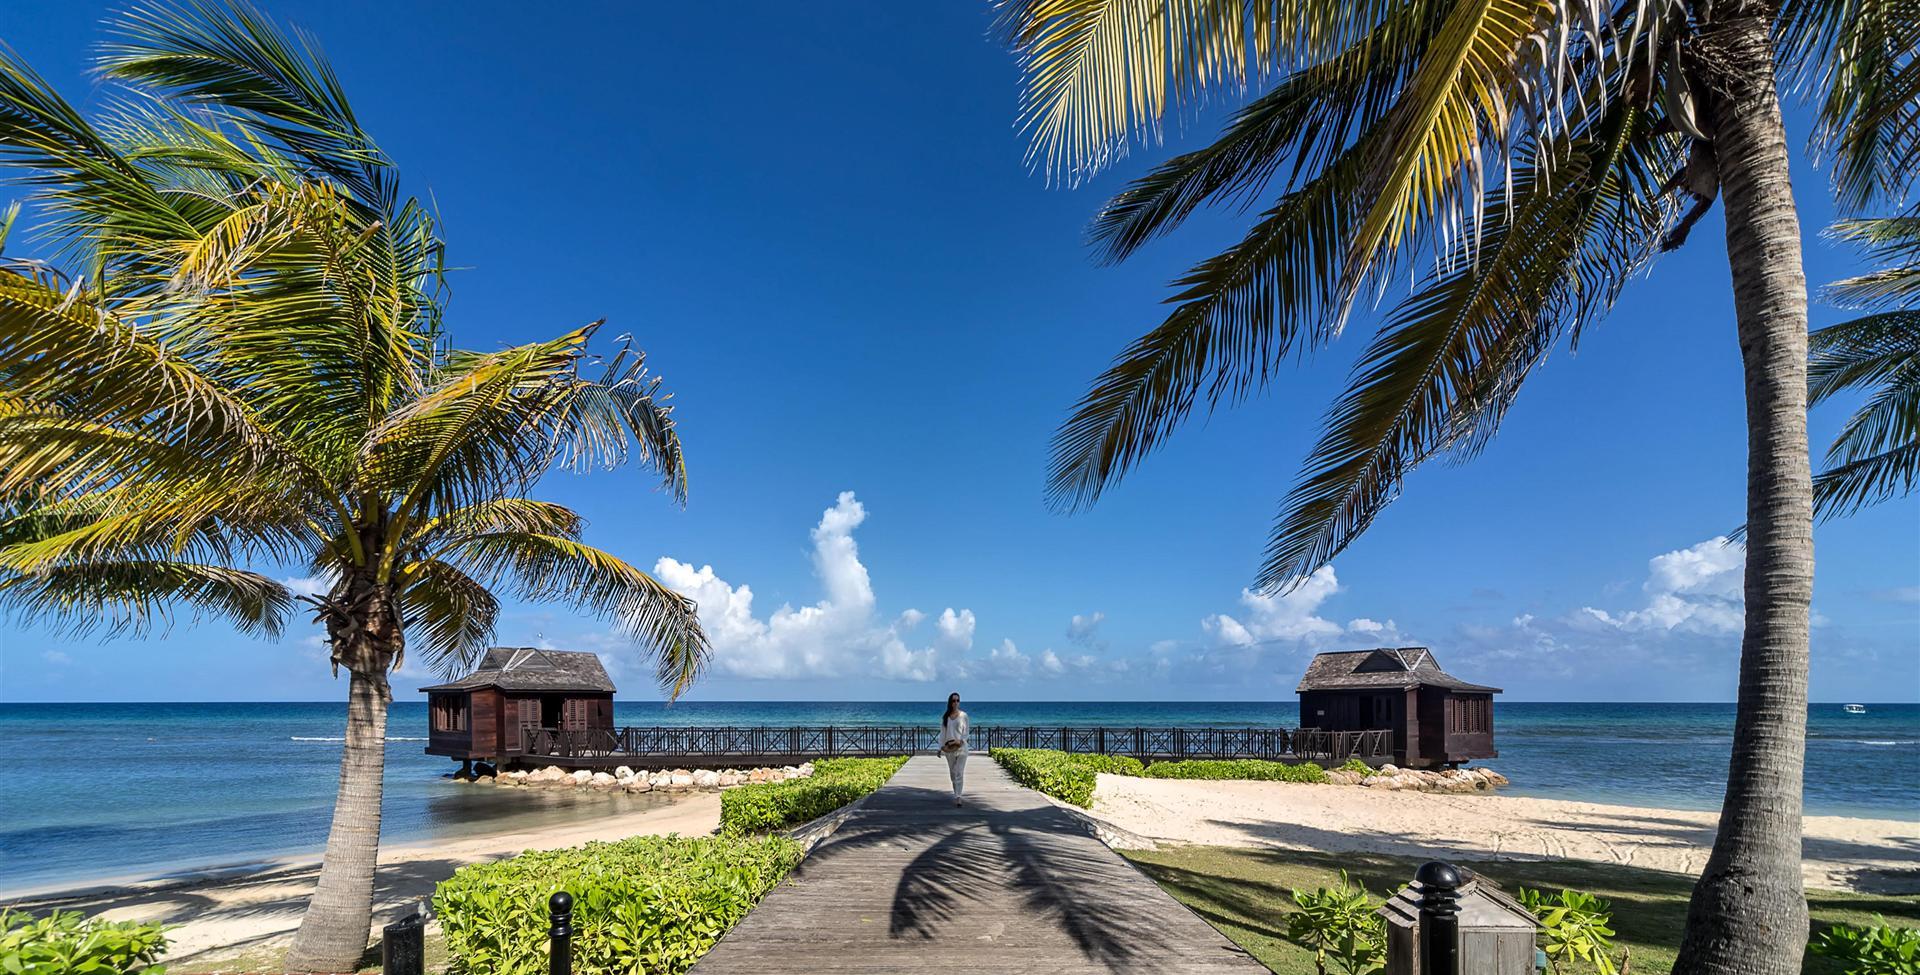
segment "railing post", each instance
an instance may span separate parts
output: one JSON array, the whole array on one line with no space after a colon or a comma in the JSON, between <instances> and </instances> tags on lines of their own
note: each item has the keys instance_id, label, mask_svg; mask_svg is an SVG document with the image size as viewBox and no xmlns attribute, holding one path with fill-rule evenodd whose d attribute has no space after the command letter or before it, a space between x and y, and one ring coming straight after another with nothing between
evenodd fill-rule
<instances>
[{"instance_id":1,"label":"railing post","mask_svg":"<svg viewBox=\"0 0 1920 975\"><path fill-rule=\"evenodd\" d=\"M570 894L563 890L553 893L549 899L550 923L550 975L572 975L571 941L573 900Z\"/></svg>"},{"instance_id":2,"label":"railing post","mask_svg":"<svg viewBox=\"0 0 1920 975\"><path fill-rule=\"evenodd\" d=\"M1448 863L1433 861L1419 867L1415 879L1423 888L1419 903L1420 967L1421 975L1458 975L1459 932L1458 928L1459 890L1462 880L1458 869Z\"/></svg>"}]
</instances>

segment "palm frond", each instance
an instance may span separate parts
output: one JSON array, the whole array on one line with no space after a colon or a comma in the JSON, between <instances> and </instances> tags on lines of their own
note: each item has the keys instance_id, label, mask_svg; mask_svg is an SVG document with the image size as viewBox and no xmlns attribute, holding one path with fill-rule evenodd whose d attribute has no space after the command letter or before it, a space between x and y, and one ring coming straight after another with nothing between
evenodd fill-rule
<instances>
[{"instance_id":1,"label":"palm frond","mask_svg":"<svg viewBox=\"0 0 1920 975\"><path fill-rule=\"evenodd\" d=\"M503 532L526 532L580 539L585 522L576 512L560 504L518 497L486 499L417 523L412 536L404 542L413 552L432 553L454 545L469 536Z\"/></svg>"},{"instance_id":2,"label":"palm frond","mask_svg":"<svg viewBox=\"0 0 1920 975\"><path fill-rule=\"evenodd\" d=\"M1470 450L1485 442L1522 381L1558 339L1608 308L1631 271L1652 252L1666 213L1654 201L1659 179L1644 162L1628 165L1634 155L1649 153L1650 127L1643 114L1619 100L1597 133L1554 149L1561 158L1551 185L1530 165L1516 174L1514 200L1494 199L1485 208L1478 261L1455 260L1400 304L1357 364L1348 390L1331 409L1324 432L1274 527L1259 580L1262 589L1279 591L1304 579L1348 545L1396 495L1407 472L1438 452L1463 444Z\"/></svg>"},{"instance_id":3,"label":"palm frond","mask_svg":"<svg viewBox=\"0 0 1920 975\"><path fill-rule=\"evenodd\" d=\"M1871 315L1815 330L1809 335L1809 404L1817 405L1846 390L1870 386L1888 381L1920 360L1920 310L1901 310Z\"/></svg>"},{"instance_id":4,"label":"palm frond","mask_svg":"<svg viewBox=\"0 0 1920 975\"><path fill-rule=\"evenodd\" d=\"M1537 83L1539 29L1560 13L1551 0L1463 0L1454 6L1425 53L1417 71L1398 96L1391 116L1383 124L1364 190L1370 202L1350 240L1343 270L1343 306L1349 305L1369 276L1407 244L1425 235L1440 240L1444 249L1471 261L1477 257L1478 228L1465 226L1480 211L1481 193L1495 172L1507 167L1515 137L1536 132L1514 125L1522 114L1551 118L1558 89ZM1541 156L1538 165L1550 166L1553 157Z\"/></svg>"},{"instance_id":5,"label":"palm frond","mask_svg":"<svg viewBox=\"0 0 1920 975\"><path fill-rule=\"evenodd\" d=\"M1849 515L1865 507L1895 498L1909 496L1920 486L1920 441L1910 441L1883 452L1860 457L1827 469L1814 477L1813 484L1816 517L1822 520Z\"/></svg>"},{"instance_id":6,"label":"palm frond","mask_svg":"<svg viewBox=\"0 0 1920 975\"><path fill-rule=\"evenodd\" d=\"M625 632L643 643L655 658L657 679L672 698L688 689L706 664L709 653L707 640L699 625L695 605L644 572L607 552L568 538L524 532L503 532L470 537L445 558L492 587L506 586L523 599L567 603L613 620Z\"/></svg>"},{"instance_id":7,"label":"palm frond","mask_svg":"<svg viewBox=\"0 0 1920 975\"><path fill-rule=\"evenodd\" d=\"M1204 398L1209 408L1240 399L1267 382L1281 362L1301 343L1301 329L1316 322L1336 297L1344 244L1362 206L1358 185L1371 143L1359 143L1312 181L1282 199L1231 249L1202 263L1177 282L1176 307L1166 320L1123 352L1090 389L1054 436L1047 488L1049 504L1069 510L1088 505L1163 442Z\"/></svg>"},{"instance_id":8,"label":"palm frond","mask_svg":"<svg viewBox=\"0 0 1920 975\"><path fill-rule=\"evenodd\" d=\"M1336 4L1295 0L1252 4L1234 0L1007 0L1002 9L1001 31L1016 54L1024 77L1018 124L1033 137L1029 159L1049 172L1075 178L1098 170L1123 154L1133 133L1156 137L1163 116L1176 104L1212 88L1237 88L1262 71L1296 68L1326 59L1378 24L1395 3L1383 0Z\"/></svg>"},{"instance_id":9,"label":"palm frond","mask_svg":"<svg viewBox=\"0 0 1920 975\"><path fill-rule=\"evenodd\" d=\"M413 649L431 666L450 678L470 667L492 640L499 613L499 601L486 587L449 564L435 559L408 564L401 583L403 611L407 630L415 636Z\"/></svg>"},{"instance_id":10,"label":"palm frond","mask_svg":"<svg viewBox=\"0 0 1920 975\"><path fill-rule=\"evenodd\" d=\"M388 159L359 125L337 76L311 36L288 36L245 0L194 0L178 5L155 3L131 9L111 24L116 39L104 47L100 64L109 76L151 88L184 101L218 107L349 189L358 203L382 215L393 212L398 180Z\"/></svg>"},{"instance_id":11,"label":"palm frond","mask_svg":"<svg viewBox=\"0 0 1920 975\"><path fill-rule=\"evenodd\" d=\"M1849 307L1869 308L1920 302L1920 216L1908 214L1902 216L1840 221L1829 230L1831 236L1860 246L1868 258L1889 265L1878 270L1836 282L1825 288L1830 301Z\"/></svg>"},{"instance_id":12,"label":"palm frond","mask_svg":"<svg viewBox=\"0 0 1920 975\"><path fill-rule=\"evenodd\" d=\"M1818 120L1811 140L1818 156L1832 159L1834 189L1843 211L1858 212L1876 203L1903 200L1920 160L1920 30L1920 11L1908 0L1783 0L1776 19L1775 34L1782 72L1790 82L1807 90L1817 102Z\"/></svg>"},{"instance_id":13,"label":"palm frond","mask_svg":"<svg viewBox=\"0 0 1920 975\"><path fill-rule=\"evenodd\" d=\"M292 441L277 434L271 423L224 384L98 304L93 295L76 284L61 292L52 276L41 271L30 275L0 269L0 380L17 398L100 427L136 430L150 439L192 451L213 466L272 464L312 474L314 466Z\"/></svg>"},{"instance_id":14,"label":"palm frond","mask_svg":"<svg viewBox=\"0 0 1920 975\"><path fill-rule=\"evenodd\" d=\"M1205 148L1173 158L1132 183L1099 212L1090 235L1107 262L1122 261L1147 241L1170 231L1202 204L1237 197L1250 201L1289 159L1292 175L1321 172L1345 150L1356 133L1368 130L1389 109L1396 91L1416 65L1447 10L1443 3L1414 0L1392 7L1383 22L1333 58L1307 66L1279 81L1273 89L1236 113L1221 136Z\"/></svg>"},{"instance_id":15,"label":"palm frond","mask_svg":"<svg viewBox=\"0 0 1920 975\"><path fill-rule=\"evenodd\" d=\"M642 355L625 350L612 359L599 379L581 378L578 368L597 323L555 339L481 356L455 356L435 389L392 414L370 435L363 476L367 484L404 495L397 510L403 520L461 508L489 498L518 495L554 465L583 469L635 460L654 468L677 499L684 498L687 477L667 398L657 377L648 376Z\"/></svg>"},{"instance_id":16,"label":"palm frond","mask_svg":"<svg viewBox=\"0 0 1920 975\"><path fill-rule=\"evenodd\" d=\"M49 622L81 635L103 630L107 635L143 636L172 625L177 607L191 610L196 618L217 618L231 623L248 635L277 639L293 607L290 593L276 581L258 574L225 566L179 561L111 561L99 563L77 563L28 574L0 571L0 605L25 624Z\"/></svg>"}]
</instances>

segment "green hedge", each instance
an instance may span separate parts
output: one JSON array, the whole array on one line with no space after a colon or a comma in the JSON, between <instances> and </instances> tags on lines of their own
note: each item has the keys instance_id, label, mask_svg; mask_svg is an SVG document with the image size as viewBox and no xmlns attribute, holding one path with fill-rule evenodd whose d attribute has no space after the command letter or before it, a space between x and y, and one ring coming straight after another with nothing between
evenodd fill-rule
<instances>
[{"instance_id":1,"label":"green hedge","mask_svg":"<svg viewBox=\"0 0 1920 975\"><path fill-rule=\"evenodd\" d=\"M1090 806L1098 773L1139 776L1142 772L1142 763L1130 757L1092 754L1068 754L1057 750L997 748L989 750L989 756L1020 784L1084 808Z\"/></svg>"},{"instance_id":2,"label":"green hedge","mask_svg":"<svg viewBox=\"0 0 1920 975\"><path fill-rule=\"evenodd\" d=\"M813 776L782 782L743 785L721 792L721 824L724 831L735 834L773 830L809 821L855 801L879 788L905 763L906 757L866 759L827 759L815 762Z\"/></svg>"},{"instance_id":3,"label":"green hedge","mask_svg":"<svg viewBox=\"0 0 1920 975\"><path fill-rule=\"evenodd\" d=\"M544 975L548 970L548 897L562 889L574 896L573 965L579 974L684 972L803 857L802 847L786 837L667 837L636 838L552 851L531 851L506 860L463 867L436 888L432 904L446 938L450 975Z\"/></svg>"},{"instance_id":4,"label":"green hedge","mask_svg":"<svg viewBox=\"0 0 1920 975\"><path fill-rule=\"evenodd\" d=\"M24 912L0 909L0 971L11 973L109 973L143 972L149 975L163 975L166 966L152 964L165 951L166 943L163 926L157 923L115 922L85 917L81 912L57 911L40 918Z\"/></svg>"},{"instance_id":5,"label":"green hedge","mask_svg":"<svg viewBox=\"0 0 1920 975\"><path fill-rule=\"evenodd\" d=\"M1326 781L1325 771L1319 766L1311 763L1291 765L1279 762L1260 760L1189 760L1187 761L1157 762L1147 767L1145 774L1149 778L1211 780L1249 780L1322 783Z\"/></svg>"}]
</instances>

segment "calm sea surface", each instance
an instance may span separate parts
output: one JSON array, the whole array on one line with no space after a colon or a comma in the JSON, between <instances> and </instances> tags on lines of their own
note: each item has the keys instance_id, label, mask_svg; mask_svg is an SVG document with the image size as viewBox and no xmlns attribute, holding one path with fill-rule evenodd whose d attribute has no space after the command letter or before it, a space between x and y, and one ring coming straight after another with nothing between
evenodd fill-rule
<instances>
[{"instance_id":1,"label":"calm sea surface","mask_svg":"<svg viewBox=\"0 0 1920 975\"><path fill-rule=\"evenodd\" d=\"M333 796L345 703L0 705L0 739L9 742L5 788L0 790L0 893L129 876L146 876L318 850L324 842ZM1716 809L1723 785L1734 713L1733 705L1500 703L1497 707L1497 768L1513 779L1512 794L1681 809ZM396 702L391 716L383 836L390 842L405 842L587 819L669 801L651 796L584 796L475 788L448 781L453 762L424 754L425 704ZM1837 704L1811 708L1805 796L1808 814L1920 820L1920 781L1913 756L1920 739L1920 705L1870 705L1866 715L1846 715ZM1294 703L967 703L974 725L1293 726L1298 716ZM617 723L706 725L937 724L941 701L904 703L618 703Z\"/></svg>"}]
</instances>

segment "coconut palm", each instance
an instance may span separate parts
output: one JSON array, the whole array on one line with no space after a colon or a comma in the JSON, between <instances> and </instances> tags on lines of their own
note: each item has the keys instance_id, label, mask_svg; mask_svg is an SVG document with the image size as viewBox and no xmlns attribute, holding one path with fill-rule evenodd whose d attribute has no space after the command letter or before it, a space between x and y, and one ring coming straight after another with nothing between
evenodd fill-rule
<instances>
[{"instance_id":1,"label":"coconut palm","mask_svg":"<svg viewBox=\"0 0 1920 975\"><path fill-rule=\"evenodd\" d=\"M336 806L317 889L285 963L290 970L353 971L368 942L390 678L407 651L442 671L466 666L493 634L502 596L566 603L611 619L655 656L661 685L677 696L698 674L708 649L691 604L637 568L583 541L579 514L528 495L548 470L639 463L656 471L666 494L684 500L686 474L666 395L639 355L624 348L597 366L587 349L597 322L544 341L487 351L449 350L443 336L442 242L430 209L400 193L397 171L363 130L318 50L239 5L141 8L118 21L100 67L133 91L95 121L82 116L11 52L0 54L0 151L33 189L53 263L9 262L0 278L0 603L16 616L78 631L151 632L184 615L229 621L248 634L278 636L298 607L294 593L266 567L300 567L324 581L324 593L305 598L325 633L334 672L346 671L349 703Z\"/></svg>"},{"instance_id":2,"label":"coconut palm","mask_svg":"<svg viewBox=\"0 0 1920 975\"><path fill-rule=\"evenodd\" d=\"M1097 171L1211 94L1256 90L1212 143L1162 162L1116 195L1095 218L1090 236L1105 260L1122 261L1205 205L1260 206L1243 238L1178 279L1164 319L1125 349L1083 398L1055 437L1048 496L1061 509L1091 504L1199 409L1235 404L1273 381L1283 362L1338 336L1355 301L1410 277L1416 282L1379 325L1274 524L1257 584L1271 592L1297 583L1350 544L1397 494L1408 471L1434 455L1470 456L1486 444L1525 378L1560 342L1575 343L1652 256L1678 246L1716 198L1722 201L1749 406L1746 608L1736 739L1718 840L1697 888L1677 972L1797 972L1807 930L1798 859L1813 541L1806 427L1806 291L1778 90L1798 79L1815 88L1839 194L1855 206L1899 190L1919 154L1915 6L1902 0L1625 0L1609 5L1573 0L1004 0L1003 27L1024 71L1021 114L1036 166L1071 182Z\"/></svg>"},{"instance_id":3,"label":"coconut palm","mask_svg":"<svg viewBox=\"0 0 1920 975\"><path fill-rule=\"evenodd\" d=\"M1864 244L1873 255L1891 263L1886 268L1835 283L1828 289L1831 297L1845 306L1878 310L1860 318L1819 329L1811 334L1810 399L1815 405L1847 390L1870 390L1868 399L1849 419L1826 453L1830 468L1813 478L1816 512L1821 518L1849 514L1859 508L1912 493L1920 481L1920 311L1912 306L1920 294L1920 216L1909 214L1897 217L1845 221L1835 227L1836 236Z\"/></svg>"}]
</instances>

